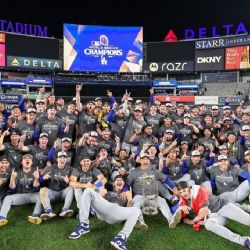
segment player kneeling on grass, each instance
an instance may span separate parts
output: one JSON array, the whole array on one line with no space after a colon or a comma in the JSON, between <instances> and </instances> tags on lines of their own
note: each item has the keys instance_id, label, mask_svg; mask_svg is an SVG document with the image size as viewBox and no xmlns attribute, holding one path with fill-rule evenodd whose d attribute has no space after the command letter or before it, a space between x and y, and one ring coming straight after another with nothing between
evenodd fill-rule
<instances>
[{"instance_id":1,"label":"player kneeling on grass","mask_svg":"<svg viewBox=\"0 0 250 250\"><path fill-rule=\"evenodd\" d=\"M198 231L200 226L201 225L205 225L206 230L213 232L218 235L231 241L239 244L246 247L248 249L250 249L250 238L245 236L241 236L238 234L234 233L224 226L229 219L230 219L245 225L250 226L250 215L234 204L221 197L215 196L209 193L205 188L198 185L195 185L190 188L186 182L182 181L175 185L179 189L180 200L179 207L176 213L181 213L183 218L184 223L188 224L193 225L194 230Z\"/></svg>"},{"instance_id":2,"label":"player kneeling on grass","mask_svg":"<svg viewBox=\"0 0 250 250\"><path fill-rule=\"evenodd\" d=\"M111 244L113 246L117 249L126 250L126 242L136 223L140 214L140 210L134 207L123 207L131 203L132 197L130 191L126 192L127 200L124 200L120 198L125 182L122 175L116 175L113 186L113 191L108 191L105 189L101 189L99 194L92 189L85 189L82 195L81 200L80 212L79 216L80 222L75 231L70 234L69 239L77 239L82 235L90 232L89 225L89 217L90 207L93 207L95 211L98 218L110 224L118 223L122 221L126 221L124 226L117 236L112 239Z\"/></svg>"},{"instance_id":3,"label":"player kneeling on grass","mask_svg":"<svg viewBox=\"0 0 250 250\"><path fill-rule=\"evenodd\" d=\"M69 209L71 205L74 195L73 188L69 187L69 176L71 175L72 169L70 166L66 165L67 158L67 154L62 151L57 154L57 163L51 166L44 169L40 178L40 182L45 184L46 187L41 188L40 192L40 196L42 204L45 210L45 214L41 214L41 218L46 221L56 217L56 215L53 211L51 205L51 201L60 200L64 200L64 205L60 214L58 215L61 217L70 217L74 214L73 210Z\"/></svg>"},{"instance_id":4,"label":"player kneeling on grass","mask_svg":"<svg viewBox=\"0 0 250 250\"><path fill-rule=\"evenodd\" d=\"M0 227L8 223L7 215L12 205L20 205L34 203L36 204L32 216L28 216L28 221L35 224L40 224L42 220L39 216L40 216L42 207L38 191L39 191L40 187L39 178L39 173L38 168L36 169L32 168L33 156L29 154L25 154L22 158L21 166L22 165L21 169L17 171L13 169L11 174L9 186L9 191L14 194L8 195L4 198L2 206L0 212Z\"/></svg>"}]
</instances>

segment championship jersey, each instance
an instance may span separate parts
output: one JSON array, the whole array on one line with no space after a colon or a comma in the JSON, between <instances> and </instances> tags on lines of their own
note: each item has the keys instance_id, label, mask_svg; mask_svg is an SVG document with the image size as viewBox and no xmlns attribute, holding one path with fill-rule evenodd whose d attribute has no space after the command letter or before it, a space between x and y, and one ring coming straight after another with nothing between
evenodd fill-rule
<instances>
[{"instance_id":1,"label":"championship jersey","mask_svg":"<svg viewBox=\"0 0 250 250\"><path fill-rule=\"evenodd\" d=\"M239 181L238 178L240 174L243 170L237 167L233 166L229 166L228 170L224 171L220 170L219 166L213 166L212 168L208 168L209 172L210 172L211 178L215 180L217 191L218 194L221 194L228 191L232 191L236 189L239 185Z\"/></svg>"},{"instance_id":2,"label":"championship jersey","mask_svg":"<svg viewBox=\"0 0 250 250\"><path fill-rule=\"evenodd\" d=\"M22 152L18 150L18 145L12 145L11 143L7 142L5 143L4 144L5 147L4 154L7 158L10 164L10 169L14 169L12 168L18 169L20 168L22 157Z\"/></svg>"},{"instance_id":3,"label":"championship jersey","mask_svg":"<svg viewBox=\"0 0 250 250\"><path fill-rule=\"evenodd\" d=\"M204 160L202 160L196 165L194 165L191 161L187 161L188 171L189 175L190 173L191 179L196 183L194 184L199 185L203 182L207 181L208 179L206 175L206 164Z\"/></svg>"},{"instance_id":4,"label":"championship jersey","mask_svg":"<svg viewBox=\"0 0 250 250\"><path fill-rule=\"evenodd\" d=\"M29 145L27 146L28 148L31 155L32 153L33 157L33 165L39 168L39 170L44 169L46 165L48 156L49 149L47 147L44 149L41 148L37 145Z\"/></svg>"},{"instance_id":5,"label":"championship jersey","mask_svg":"<svg viewBox=\"0 0 250 250\"><path fill-rule=\"evenodd\" d=\"M33 173L37 170L33 168L30 168L32 169L28 172L27 173L25 172L21 169L17 171L16 186L16 193L29 193L36 192L33 187L34 179Z\"/></svg>"},{"instance_id":6,"label":"championship jersey","mask_svg":"<svg viewBox=\"0 0 250 250\"><path fill-rule=\"evenodd\" d=\"M115 203L119 205L120 206L125 207L127 203L127 200L121 200L119 196L120 194L121 193L114 191L108 191L106 195L103 197L107 200L112 203Z\"/></svg>"},{"instance_id":7,"label":"championship jersey","mask_svg":"<svg viewBox=\"0 0 250 250\"><path fill-rule=\"evenodd\" d=\"M158 192L158 188L156 184L153 182L161 181L161 182L165 181L166 177L165 175L157 170L152 170L150 167L149 169L145 171L138 167L130 172L128 176L126 181L128 185L132 186L133 191L135 195L142 195L146 193L148 195L154 195Z\"/></svg>"},{"instance_id":8,"label":"championship jersey","mask_svg":"<svg viewBox=\"0 0 250 250\"><path fill-rule=\"evenodd\" d=\"M77 179L77 182L79 182L83 184L89 183L89 182L93 184L94 184L97 179L97 175L98 177L101 173L100 170L99 170L95 168L93 170L89 170L86 172L83 171L78 168L77 168L73 170L72 175L73 177L74 175Z\"/></svg>"},{"instance_id":9,"label":"championship jersey","mask_svg":"<svg viewBox=\"0 0 250 250\"><path fill-rule=\"evenodd\" d=\"M25 142L24 140L24 145L29 145L34 143L34 135L35 127L35 123L31 124L28 124L27 121L19 121L18 124L18 128L21 134L22 135L26 135Z\"/></svg>"},{"instance_id":10,"label":"championship jersey","mask_svg":"<svg viewBox=\"0 0 250 250\"><path fill-rule=\"evenodd\" d=\"M64 181L64 177L66 177L66 176L70 177L72 170L72 169L70 166L66 165L61 169L56 164L54 165L53 165L49 168L44 169L44 170L42 173L43 176L48 173L50 174L51 178L47 180L46 181L46 186L50 189L54 190L55 191L61 191L68 187L68 184Z\"/></svg>"}]
</instances>

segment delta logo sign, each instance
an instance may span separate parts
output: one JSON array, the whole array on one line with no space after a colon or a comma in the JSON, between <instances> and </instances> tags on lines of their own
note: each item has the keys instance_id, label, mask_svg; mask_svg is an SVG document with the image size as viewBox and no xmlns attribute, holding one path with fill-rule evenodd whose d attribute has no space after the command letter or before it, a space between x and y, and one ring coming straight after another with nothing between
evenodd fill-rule
<instances>
[{"instance_id":1,"label":"delta logo sign","mask_svg":"<svg viewBox=\"0 0 250 250\"><path fill-rule=\"evenodd\" d=\"M248 29L246 24L242 22L241 22L237 24L224 24L220 26L212 26L193 28L185 28L183 34L179 36L181 39L185 40L196 39L200 39L212 37L217 37L235 35L244 34L248 33ZM174 31L172 29L171 32L172 36L176 36ZM166 37L165 40L166 42Z\"/></svg>"}]
</instances>

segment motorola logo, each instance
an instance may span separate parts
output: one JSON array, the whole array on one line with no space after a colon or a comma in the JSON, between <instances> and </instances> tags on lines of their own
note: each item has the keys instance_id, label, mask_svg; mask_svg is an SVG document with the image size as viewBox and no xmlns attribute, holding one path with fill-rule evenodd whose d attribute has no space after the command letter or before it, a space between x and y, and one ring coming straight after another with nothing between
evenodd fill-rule
<instances>
[{"instance_id":1,"label":"motorola logo","mask_svg":"<svg viewBox=\"0 0 250 250\"><path fill-rule=\"evenodd\" d=\"M150 63L149 67L150 71L154 72L158 71L159 65L158 67L158 63L153 62L151 63Z\"/></svg>"}]
</instances>

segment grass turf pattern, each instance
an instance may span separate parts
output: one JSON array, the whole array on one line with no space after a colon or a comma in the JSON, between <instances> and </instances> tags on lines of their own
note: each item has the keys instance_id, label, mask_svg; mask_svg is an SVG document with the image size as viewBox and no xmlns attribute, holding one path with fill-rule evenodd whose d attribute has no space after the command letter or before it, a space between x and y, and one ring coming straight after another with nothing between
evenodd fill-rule
<instances>
[{"instance_id":1,"label":"grass turf pattern","mask_svg":"<svg viewBox=\"0 0 250 250\"><path fill-rule=\"evenodd\" d=\"M110 242L113 237L122 229L123 224L110 225L100 221L95 217L90 217L90 233L82 236L79 239L73 240L68 239L68 235L73 231L79 222L75 217L64 219L58 217L54 220L49 222L44 222L39 225L33 225L27 221L27 216L32 213L33 205L27 205L23 206L13 206L10 211L8 218L9 222L6 226L0 227L0 250L26 250L30 249L37 250L43 250L47 249L60 250L82 249L87 250L105 250L112 249ZM182 224L178 225L176 229L168 229L168 223L160 213L153 217L145 217L145 220L149 227L148 231L142 231L134 229L127 243L128 250L163 250L167 249L176 250L182 249L189 250L213 250L211 249L227 250L244 249L244 248L205 230L203 226L199 232L194 231L191 226ZM227 225L231 230L242 235L250 235L250 228L235 222L230 222ZM54 207L55 212L59 214L62 204L56 204Z\"/></svg>"}]
</instances>

